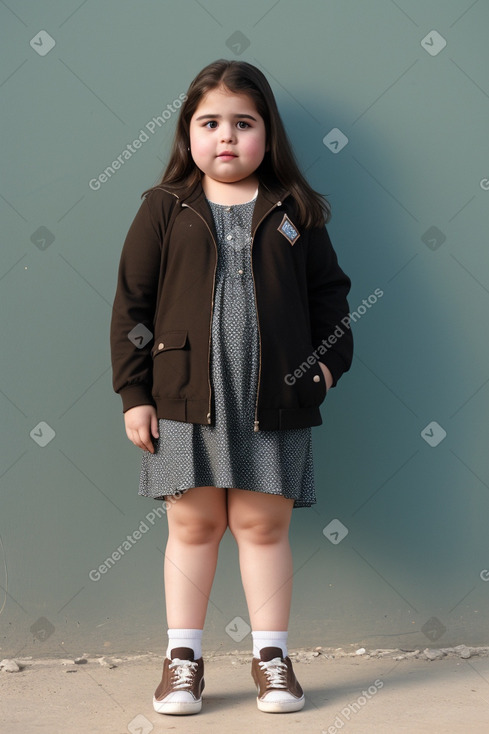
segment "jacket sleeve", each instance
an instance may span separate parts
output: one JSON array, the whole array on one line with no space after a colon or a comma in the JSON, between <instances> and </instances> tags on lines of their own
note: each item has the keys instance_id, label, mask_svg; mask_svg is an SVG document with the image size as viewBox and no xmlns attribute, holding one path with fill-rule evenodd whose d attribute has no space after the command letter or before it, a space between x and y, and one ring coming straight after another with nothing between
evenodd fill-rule
<instances>
[{"instance_id":1,"label":"jacket sleeve","mask_svg":"<svg viewBox=\"0 0 489 734\"><path fill-rule=\"evenodd\" d=\"M328 367L333 377L333 386L335 386L341 375L350 368L353 354L353 339L348 319L349 307L347 298L351 285L350 279L340 267L326 227L310 229L307 267L308 281L308 295L311 325L312 343L320 361Z\"/></svg>"},{"instance_id":2,"label":"jacket sleeve","mask_svg":"<svg viewBox=\"0 0 489 734\"><path fill-rule=\"evenodd\" d=\"M128 231L123 247L119 265L116 292L113 305L110 332L113 385L114 391L122 396L123 412L138 405L155 404L151 394L152 382L152 367L151 348L153 344L153 322L155 310L160 268L162 235L161 228L152 215L150 202L151 194L142 203Z\"/></svg>"}]
</instances>

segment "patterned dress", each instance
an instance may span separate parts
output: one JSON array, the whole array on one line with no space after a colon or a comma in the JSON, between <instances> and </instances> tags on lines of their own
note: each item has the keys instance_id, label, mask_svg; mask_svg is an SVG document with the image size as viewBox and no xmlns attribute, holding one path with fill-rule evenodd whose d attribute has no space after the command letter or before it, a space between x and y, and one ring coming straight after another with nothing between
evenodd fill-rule
<instances>
[{"instance_id":1,"label":"patterned dress","mask_svg":"<svg viewBox=\"0 0 489 734\"><path fill-rule=\"evenodd\" d=\"M316 502L314 483L311 428L262 431L254 432L254 417L257 392L259 359L259 341L251 262L251 223L256 197L245 204L227 206L208 201L214 218L218 240L218 257L211 339L211 380L215 404L215 426L194 424L164 419L159 420L159 439L154 441L155 453L144 452L141 466L139 494L158 499L192 487L207 486L230 487L285 496L294 500L294 507L309 507Z\"/></svg>"}]
</instances>

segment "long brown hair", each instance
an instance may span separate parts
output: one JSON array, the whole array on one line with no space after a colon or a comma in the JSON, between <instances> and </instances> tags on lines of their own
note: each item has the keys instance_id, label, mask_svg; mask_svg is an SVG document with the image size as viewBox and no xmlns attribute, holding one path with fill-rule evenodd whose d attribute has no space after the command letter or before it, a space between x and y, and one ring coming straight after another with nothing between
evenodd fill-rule
<instances>
[{"instance_id":1,"label":"long brown hair","mask_svg":"<svg viewBox=\"0 0 489 734\"><path fill-rule=\"evenodd\" d=\"M251 97L259 114L264 119L267 141L269 148L256 172L260 181L265 182L274 178L289 191L297 204L299 224L306 227L321 227L330 220L331 213L330 206L325 197L312 189L302 174L293 154L292 148L279 113L272 90L266 78L258 68L244 61L228 60L220 59L206 66L191 83L187 93L187 97L180 110L170 157L162 178L154 188L163 184L170 185L178 190L184 196L190 192L201 178L201 172L195 164L189 151L190 141L189 127L191 119L202 99L208 92L221 86L236 94L244 93ZM143 195L153 189L148 189Z\"/></svg>"}]
</instances>

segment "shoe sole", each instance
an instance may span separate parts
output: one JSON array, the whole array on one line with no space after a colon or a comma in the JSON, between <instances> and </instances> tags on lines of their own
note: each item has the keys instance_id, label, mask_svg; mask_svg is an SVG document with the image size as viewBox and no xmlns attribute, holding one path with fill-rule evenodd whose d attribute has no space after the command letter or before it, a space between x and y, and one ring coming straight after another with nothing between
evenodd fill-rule
<instances>
[{"instance_id":1,"label":"shoe sole","mask_svg":"<svg viewBox=\"0 0 489 734\"><path fill-rule=\"evenodd\" d=\"M171 702L159 701L153 697L153 707L156 712L171 715L190 715L200 713L202 706L202 699L192 702Z\"/></svg>"},{"instance_id":2,"label":"shoe sole","mask_svg":"<svg viewBox=\"0 0 489 734\"><path fill-rule=\"evenodd\" d=\"M287 702L283 701L268 702L265 700L260 700L257 696L257 706L260 711L270 713L286 713L298 711L304 707L305 701L304 695L301 698L294 701Z\"/></svg>"}]
</instances>

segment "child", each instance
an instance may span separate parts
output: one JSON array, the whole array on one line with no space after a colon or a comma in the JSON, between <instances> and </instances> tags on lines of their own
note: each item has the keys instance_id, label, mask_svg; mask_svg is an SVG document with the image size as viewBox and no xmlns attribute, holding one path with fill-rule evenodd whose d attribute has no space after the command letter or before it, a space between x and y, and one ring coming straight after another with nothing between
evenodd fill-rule
<instances>
[{"instance_id":1,"label":"child","mask_svg":"<svg viewBox=\"0 0 489 734\"><path fill-rule=\"evenodd\" d=\"M181 109L169 162L160 183L148 191L127 235L122 252L111 327L114 390L122 397L127 436L143 453L139 494L166 501L169 532L164 564L168 643L161 681L153 697L154 710L167 714L192 714L201 711L203 688L202 632L221 539L228 526L238 544L241 576L248 606L253 642L252 676L258 691L257 709L267 712L299 711L305 701L288 656L287 639L293 574L288 532L293 507L307 507L316 503L310 429L322 423L319 405L352 361L352 337L349 329L337 329L348 314L349 279L341 269L324 225L330 214L326 199L311 189L298 169L268 82L257 68L245 62L219 60L205 67L193 81Z\"/></svg>"}]
</instances>

